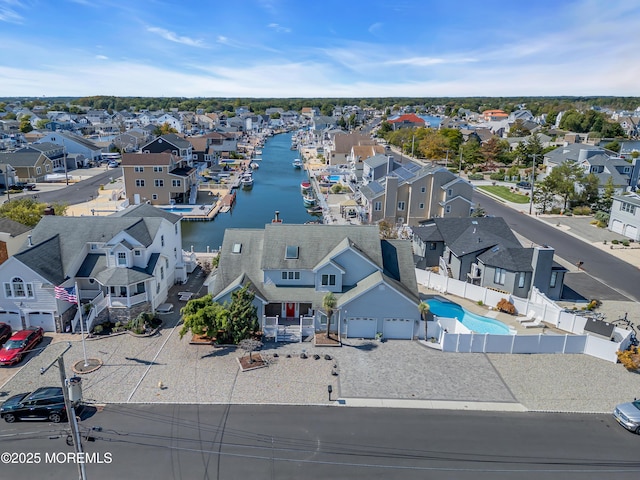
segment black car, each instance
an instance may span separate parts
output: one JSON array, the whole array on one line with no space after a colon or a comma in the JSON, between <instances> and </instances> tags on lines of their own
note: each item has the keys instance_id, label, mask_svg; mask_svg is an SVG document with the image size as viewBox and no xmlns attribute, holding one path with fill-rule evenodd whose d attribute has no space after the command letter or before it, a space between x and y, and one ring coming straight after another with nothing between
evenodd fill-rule
<instances>
[{"instance_id":1,"label":"black car","mask_svg":"<svg viewBox=\"0 0 640 480\"><path fill-rule=\"evenodd\" d=\"M41 387L33 392L16 395L11 397L0 406L0 418L4 418L7 423L12 423L18 420L48 420L54 423L58 423L66 418L66 410L63 392L61 387Z\"/></svg>"},{"instance_id":2,"label":"black car","mask_svg":"<svg viewBox=\"0 0 640 480\"><path fill-rule=\"evenodd\" d=\"M4 323L0 323L0 346L1 346L11 337L12 333L12 329L10 325Z\"/></svg>"},{"instance_id":3,"label":"black car","mask_svg":"<svg viewBox=\"0 0 640 480\"><path fill-rule=\"evenodd\" d=\"M531 183L527 181L521 181L516 184L517 186L517 187L525 189L531 189L532 187Z\"/></svg>"}]
</instances>

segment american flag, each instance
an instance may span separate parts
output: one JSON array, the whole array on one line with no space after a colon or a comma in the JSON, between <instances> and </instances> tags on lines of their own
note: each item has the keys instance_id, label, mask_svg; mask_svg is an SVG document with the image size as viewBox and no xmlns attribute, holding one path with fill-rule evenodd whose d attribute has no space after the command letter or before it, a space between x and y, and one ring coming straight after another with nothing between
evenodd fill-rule
<instances>
[{"instance_id":1,"label":"american flag","mask_svg":"<svg viewBox=\"0 0 640 480\"><path fill-rule=\"evenodd\" d=\"M72 303L77 303L77 296L75 291L75 287L69 287L55 286L54 289L56 299L60 299Z\"/></svg>"}]
</instances>

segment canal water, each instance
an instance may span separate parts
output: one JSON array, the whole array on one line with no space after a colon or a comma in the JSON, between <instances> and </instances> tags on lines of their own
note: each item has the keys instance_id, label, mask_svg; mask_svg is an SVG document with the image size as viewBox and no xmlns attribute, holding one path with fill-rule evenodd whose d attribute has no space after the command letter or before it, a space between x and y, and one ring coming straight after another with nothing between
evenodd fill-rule
<instances>
[{"instance_id":1,"label":"canal water","mask_svg":"<svg viewBox=\"0 0 640 480\"><path fill-rule=\"evenodd\" d=\"M270 136L264 147L259 169L253 171L254 183L252 190L237 189L236 203L230 212L218 214L212 222L196 222L182 221L182 232L183 248L189 251L192 246L195 251L217 250L221 245L226 228L262 228L274 218L274 214L277 209L284 223L299 224L318 218L308 214L303 204L300 189L300 183L308 178L305 169L295 169L292 165L293 160L299 156L298 152L290 149L292 133Z\"/></svg>"}]
</instances>

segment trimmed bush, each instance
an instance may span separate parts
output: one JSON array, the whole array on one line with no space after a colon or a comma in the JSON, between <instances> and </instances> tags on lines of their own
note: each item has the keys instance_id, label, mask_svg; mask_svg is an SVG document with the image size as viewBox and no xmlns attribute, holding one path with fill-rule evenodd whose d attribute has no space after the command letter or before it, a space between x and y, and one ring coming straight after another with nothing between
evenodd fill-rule
<instances>
[{"instance_id":1,"label":"trimmed bush","mask_svg":"<svg viewBox=\"0 0 640 480\"><path fill-rule=\"evenodd\" d=\"M613 239L611 242L612 244L617 245L620 243L617 239Z\"/></svg>"},{"instance_id":2,"label":"trimmed bush","mask_svg":"<svg viewBox=\"0 0 640 480\"><path fill-rule=\"evenodd\" d=\"M616 352L619 362L622 363L625 368L630 371L635 371L640 370L640 349L636 346L624 351L620 351Z\"/></svg>"},{"instance_id":3,"label":"trimmed bush","mask_svg":"<svg viewBox=\"0 0 640 480\"><path fill-rule=\"evenodd\" d=\"M514 305L505 298L503 298L498 302L497 307L497 309L501 311L509 314L514 315L516 314L516 309Z\"/></svg>"},{"instance_id":4,"label":"trimmed bush","mask_svg":"<svg viewBox=\"0 0 640 480\"><path fill-rule=\"evenodd\" d=\"M484 175L480 173L473 173L468 175L468 179L471 180L482 180L484 179Z\"/></svg>"}]
</instances>

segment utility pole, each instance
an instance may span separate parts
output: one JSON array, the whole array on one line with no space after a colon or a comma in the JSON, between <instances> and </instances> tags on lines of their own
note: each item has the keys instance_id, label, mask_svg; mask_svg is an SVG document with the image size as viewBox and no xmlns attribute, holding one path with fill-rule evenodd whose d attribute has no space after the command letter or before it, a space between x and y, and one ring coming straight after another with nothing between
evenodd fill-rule
<instances>
[{"instance_id":1,"label":"utility pole","mask_svg":"<svg viewBox=\"0 0 640 480\"><path fill-rule=\"evenodd\" d=\"M462 170L462 149L460 146L459 168L459 176L461 176Z\"/></svg>"},{"instance_id":2,"label":"utility pole","mask_svg":"<svg viewBox=\"0 0 640 480\"><path fill-rule=\"evenodd\" d=\"M533 158L533 165L531 183L531 194L529 208L529 215L532 215L533 203L534 192L535 188L536 170L536 157L540 154L530 154Z\"/></svg>"},{"instance_id":3,"label":"utility pole","mask_svg":"<svg viewBox=\"0 0 640 480\"><path fill-rule=\"evenodd\" d=\"M76 455L76 459L78 466L79 480L87 480L86 474L82 444L74 406L70 403L69 394L67 388L67 381L63 356L72 347L70 342L66 349L51 363L45 368L41 368L41 375L43 374L57 362L59 371L64 399L65 407L67 414L69 426L72 434L74 450Z\"/></svg>"},{"instance_id":4,"label":"utility pole","mask_svg":"<svg viewBox=\"0 0 640 480\"><path fill-rule=\"evenodd\" d=\"M63 156L64 166L65 176L66 184L68 187L69 183L67 167L67 158L66 145L63 150L64 152L64 158Z\"/></svg>"}]
</instances>

